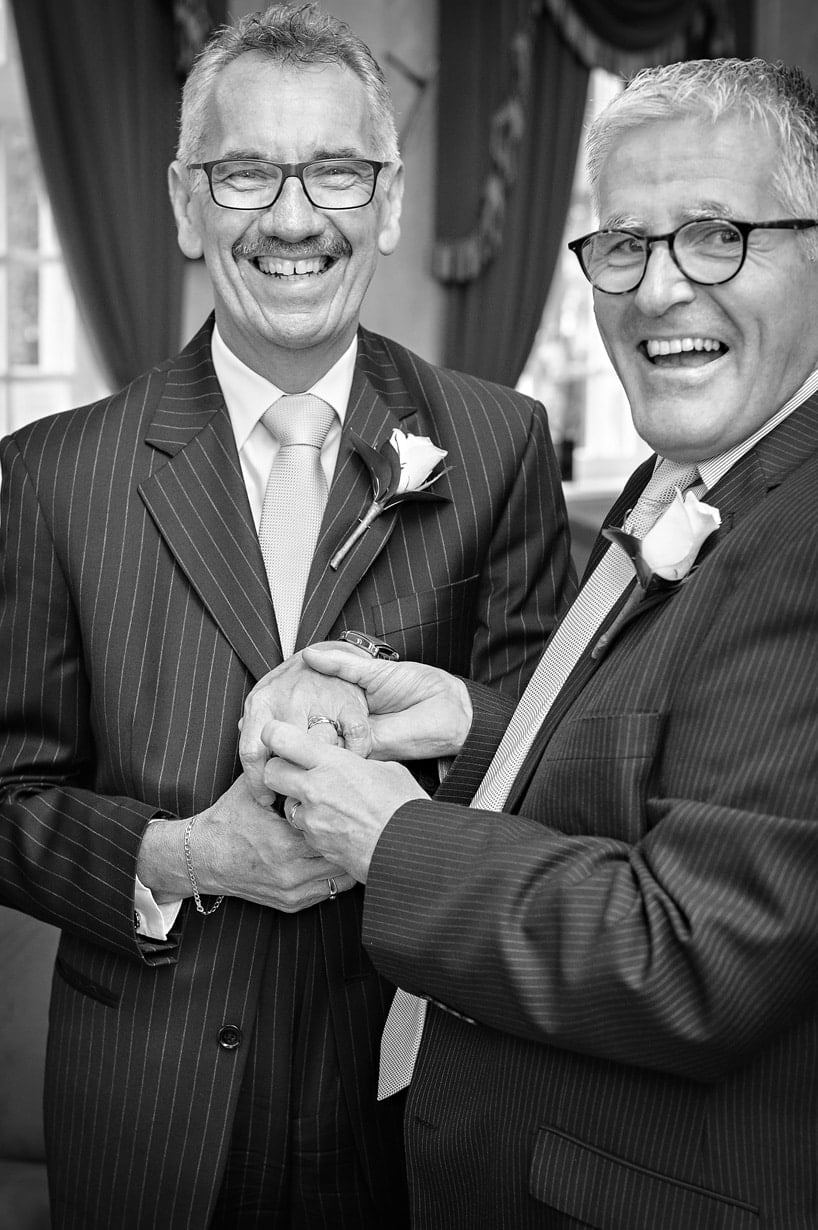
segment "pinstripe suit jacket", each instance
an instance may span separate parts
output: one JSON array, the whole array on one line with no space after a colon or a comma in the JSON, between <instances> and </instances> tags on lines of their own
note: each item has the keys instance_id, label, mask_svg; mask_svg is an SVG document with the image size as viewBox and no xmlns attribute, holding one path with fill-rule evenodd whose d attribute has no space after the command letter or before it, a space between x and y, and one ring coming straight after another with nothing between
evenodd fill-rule
<instances>
[{"instance_id":1,"label":"pinstripe suit jacket","mask_svg":"<svg viewBox=\"0 0 818 1230\"><path fill-rule=\"evenodd\" d=\"M275 621L228 417L210 359L209 323L181 354L105 402L38 422L3 441L1 661L8 667L0 686L0 900L62 928L51 1005L46 1104L52 1195L61 1227L202 1227L217 1191L247 1048L219 1046L223 1026L251 1027L265 961L276 934L276 913L235 899L206 921L185 905L167 943L142 940L133 931L133 885L141 833L157 810L187 816L213 803L238 773L236 723L252 683L281 660ZM430 366L392 342L362 330L346 425L375 446L396 426L431 437L448 452L452 470L437 486L447 503L410 503L381 517L335 573L327 563L370 500L369 475L344 436L308 585L298 646L356 627L387 638L403 654L468 674L515 695L535 664L543 631L553 624L569 571L563 502L543 408L510 391ZM362 1162L376 1200L386 1168L370 1120L380 1030L390 995L360 947L361 889L320 911L339 1059Z\"/></svg>"},{"instance_id":2,"label":"pinstripe suit jacket","mask_svg":"<svg viewBox=\"0 0 818 1230\"><path fill-rule=\"evenodd\" d=\"M432 1008L407 1108L410 1177L419 1226L623 1230L807 1230L818 1226L818 672L818 399L813 397L732 468L706 498L722 512L723 524L684 585L644 602L599 661L581 660L550 713L500 815L468 809L456 801L472 797L512 708L476 688L473 732L435 801L407 805L396 813L379 841L367 886L363 939L381 972L480 1023ZM642 468L608 518L617 525L648 477Z\"/></svg>"}]
</instances>

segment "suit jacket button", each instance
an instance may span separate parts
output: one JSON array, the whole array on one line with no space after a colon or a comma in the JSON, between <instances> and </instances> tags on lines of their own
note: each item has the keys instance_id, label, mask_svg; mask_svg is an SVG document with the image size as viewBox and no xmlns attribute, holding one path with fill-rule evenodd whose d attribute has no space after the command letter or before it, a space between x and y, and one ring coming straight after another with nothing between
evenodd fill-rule
<instances>
[{"instance_id":1,"label":"suit jacket button","mask_svg":"<svg viewBox=\"0 0 818 1230\"><path fill-rule=\"evenodd\" d=\"M241 1044L243 1035L241 1030L238 1026L232 1025L225 1025L220 1029L218 1037L219 1045L226 1050L231 1050L235 1049Z\"/></svg>"}]
</instances>

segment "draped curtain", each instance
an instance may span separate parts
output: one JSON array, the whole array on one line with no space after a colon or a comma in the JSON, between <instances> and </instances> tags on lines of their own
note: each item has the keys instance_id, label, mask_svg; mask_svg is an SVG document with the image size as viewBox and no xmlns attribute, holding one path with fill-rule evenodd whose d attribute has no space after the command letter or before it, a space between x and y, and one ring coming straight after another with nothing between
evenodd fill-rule
<instances>
[{"instance_id":1,"label":"draped curtain","mask_svg":"<svg viewBox=\"0 0 818 1230\"><path fill-rule=\"evenodd\" d=\"M450 366L513 386L531 351L560 251L579 145L590 68L601 67L626 75L647 64L726 54L751 55L750 0L502 0L442 0L440 7L440 75L438 133L437 239L432 271L447 287L446 363Z\"/></svg>"},{"instance_id":2,"label":"draped curtain","mask_svg":"<svg viewBox=\"0 0 818 1230\"><path fill-rule=\"evenodd\" d=\"M192 47L212 26L213 7L196 0L39 0L11 0L33 124L45 180L66 264L83 315L111 384L116 388L178 348L184 261L178 249L167 191L167 167L174 155L182 73L191 60Z\"/></svg>"}]
</instances>

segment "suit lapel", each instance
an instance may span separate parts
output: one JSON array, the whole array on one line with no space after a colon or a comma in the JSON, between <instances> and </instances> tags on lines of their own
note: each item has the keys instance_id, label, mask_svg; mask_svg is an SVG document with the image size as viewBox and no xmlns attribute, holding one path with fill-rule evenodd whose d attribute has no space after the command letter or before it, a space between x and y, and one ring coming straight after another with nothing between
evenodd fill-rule
<instances>
[{"instance_id":1,"label":"suit lapel","mask_svg":"<svg viewBox=\"0 0 818 1230\"><path fill-rule=\"evenodd\" d=\"M383 550L393 531L399 514L398 508L380 515L336 569L330 568L330 560L364 515L372 500L372 484L368 468L352 447L349 434L354 432L373 447L378 447L396 427L411 431L416 409L398 372L384 348L378 346L378 340L362 330L359 339L359 351L336 469L307 585L307 595L296 642L296 649L326 638L349 597Z\"/></svg>"},{"instance_id":2,"label":"suit lapel","mask_svg":"<svg viewBox=\"0 0 818 1230\"><path fill-rule=\"evenodd\" d=\"M752 512L794 470L818 451L818 399L818 395L810 398L738 461L706 494L705 500L719 509L722 519L720 528L707 539L698 558L699 566L707 560L745 516ZM518 807L553 731L601 663L589 656L595 637L564 685L538 733L513 785L505 809L512 812ZM634 472L604 521L604 525L621 525L628 510L635 504L653 469L655 457L649 459ZM583 580L586 581L604 553L608 541L599 536L595 542ZM620 625L617 635L656 604L649 601L635 607L629 618ZM603 632L618 615L627 599L627 592L600 625L599 632ZM670 593L664 600L673 601Z\"/></svg>"},{"instance_id":3,"label":"suit lapel","mask_svg":"<svg viewBox=\"0 0 818 1230\"><path fill-rule=\"evenodd\" d=\"M180 367L171 371L146 434L146 443L167 457L140 486L140 494L173 557L243 663L256 679L282 660L262 557L252 519L230 422L210 358L210 329L204 330L180 358ZM184 377L195 366L196 380Z\"/></svg>"},{"instance_id":4,"label":"suit lapel","mask_svg":"<svg viewBox=\"0 0 818 1230\"><path fill-rule=\"evenodd\" d=\"M512 786L504 810L514 811L525 791L553 730L597 668L598 662L591 657L591 650L596 640L595 635L558 694L535 738ZM621 527L629 511L634 507L655 466L656 456L654 455L644 461L630 477L603 520L602 527L612 526ZM592 547L582 581L585 585L611 544L599 533ZM630 588L622 596L599 626L598 633L602 633L615 619L628 597Z\"/></svg>"}]
</instances>

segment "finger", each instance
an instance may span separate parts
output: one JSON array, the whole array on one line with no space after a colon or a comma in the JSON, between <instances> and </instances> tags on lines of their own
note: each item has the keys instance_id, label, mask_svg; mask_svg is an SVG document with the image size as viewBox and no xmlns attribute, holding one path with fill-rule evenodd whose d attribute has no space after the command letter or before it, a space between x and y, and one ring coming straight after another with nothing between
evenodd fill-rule
<instances>
[{"instance_id":1,"label":"finger","mask_svg":"<svg viewBox=\"0 0 818 1230\"><path fill-rule=\"evenodd\" d=\"M256 801L266 806L275 801L264 783L264 767L269 756L269 752L262 739L262 724L258 718L251 718L242 722L239 740L239 755L250 791Z\"/></svg>"},{"instance_id":2,"label":"finger","mask_svg":"<svg viewBox=\"0 0 818 1230\"><path fill-rule=\"evenodd\" d=\"M324 715L311 715L308 720L308 733L310 737L332 746L342 746L341 723L337 719Z\"/></svg>"},{"instance_id":3,"label":"finger","mask_svg":"<svg viewBox=\"0 0 818 1230\"><path fill-rule=\"evenodd\" d=\"M339 648L325 644L307 647L303 651L304 661L315 671L322 674L336 677L365 688L369 684L373 682L383 665L363 651L350 646Z\"/></svg>"},{"instance_id":4,"label":"finger","mask_svg":"<svg viewBox=\"0 0 818 1230\"><path fill-rule=\"evenodd\" d=\"M283 814L289 825L300 833L303 831L297 820L297 815L298 809L302 806L301 800L291 796L287 796L284 801L282 808Z\"/></svg>"},{"instance_id":5,"label":"finger","mask_svg":"<svg viewBox=\"0 0 818 1230\"><path fill-rule=\"evenodd\" d=\"M337 720L341 728L343 740L342 746L359 756L366 758L372 750L372 733L368 711L355 704L344 704L338 711Z\"/></svg>"},{"instance_id":6,"label":"finger","mask_svg":"<svg viewBox=\"0 0 818 1230\"><path fill-rule=\"evenodd\" d=\"M261 738L271 757L276 757L299 769L309 770L327 764L327 758L338 755L342 749L328 746L326 742L314 736L314 731L307 732L289 723L270 718L265 724L261 733ZM294 793L296 797L300 797L297 791L286 790L286 793ZM265 777L269 787L270 781L265 769Z\"/></svg>"}]
</instances>

